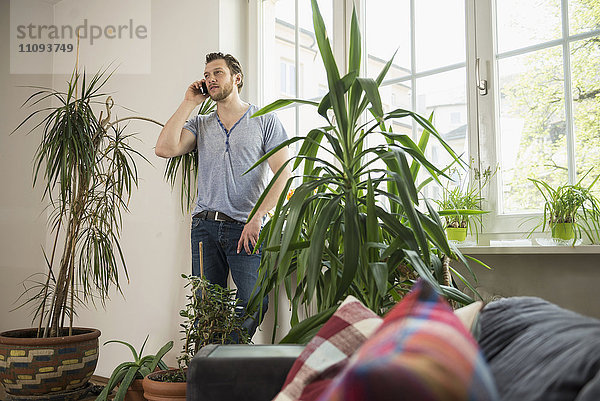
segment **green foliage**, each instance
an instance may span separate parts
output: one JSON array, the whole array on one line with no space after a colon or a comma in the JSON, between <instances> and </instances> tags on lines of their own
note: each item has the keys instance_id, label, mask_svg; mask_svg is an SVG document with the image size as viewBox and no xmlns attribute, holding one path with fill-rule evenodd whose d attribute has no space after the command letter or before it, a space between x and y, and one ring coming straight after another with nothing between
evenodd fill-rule
<instances>
[{"instance_id":1,"label":"green foliage","mask_svg":"<svg viewBox=\"0 0 600 401\"><path fill-rule=\"evenodd\" d=\"M179 191L181 207L183 213L190 211L193 207L193 202L196 195L198 167L198 158L197 147L192 152L171 158L167 162L164 176L170 183L173 189L176 184L178 175L181 175ZM216 108L216 103L208 98L199 106L198 115L205 115L213 112Z\"/></svg>"},{"instance_id":2,"label":"green foliage","mask_svg":"<svg viewBox=\"0 0 600 401\"><path fill-rule=\"evenodd\" d=\"M199 349L209 344L222 344L231 343L232 337L239 338L238 343L247 344L249 340L246 329L241 326L247 317L236 312L239 301L235 296L235 290L230 290L209 282L205 279L195 276L182 274L182 277L188 281L185 287L190 289L185 308L180 311L180 316L186 320L181 325L184 343L182 353L178 360L181 369L186 368L193 357Z\"/></svg>"},{"instance_id":3,"label":"green foliage","mask_svg":"<svg viewBox=\"0 0 600 401\"><path fill-rule=\"evenodd\" d=\"M286 203L286 198L294 178L289 179L278 201L274 214L260 233L259 244L264 244L258 288L247 308L255 311L266 293L275 290L274 309L278 308L278 291L282 283L290 301L292 333L286 340L306 339L347 295L352 294L376 313L383 313L411 287L411 279L419 276L433 283L437 289L448 297L463 303L473 301L455 288L441 287L442 277L438 275L444 255L455 257L461 254L449 246L438 214L427 200L420 203L415 180L420 168L424 168L435 182L446 175L427 160L423 152L429 136L438 140L454 159L459 159L444 141L429 120L409 110L397 109L387 113L383 112L379 88L394 59L389 61L376 79L358 77L361 58L361 40L356 13L352 15L349 50L348 72L342 75L337 67L317 2L312 0L313 20L317 41L327 74L329 91L319 103L312 102L324 120L324 125L310 130L304 137L292 138L270 152L258 161L253 168L262 163L281 148L298 141L302 144L298 154L288 161L295 172L302 164L301 182ZM409 136L392 132L388 125L390 119L411 118L424 130L418 145ZM286 98L260 109L254 116L261 115L298 100ZM311 318L300 322L299 313L302 307ZM361 121L367 109L373 118ZM255 213L265 195L263 195L251 215ZM278 173L266 189L271 188ZM418 206L423 206L428 212L423 212Z\"/></svg>"},{"instance_id":4,"label":"green foliage","mask_svg":"<svg viewBox=\"0 0 600 401\"><path fill-rule=\"evenodd\" d=\"M592 243L598 243L600 232L600 201L592 192L592 188L600 177L600 175L595 178L587 187L582 185L582 182L592 170L589 170L577 183L572 185L566 184L554 188L549 184L541 180L534 179L530 179L540 192L545 201L543 220L534 230L541 226L543 231L548 227L552 230L558 223L574 223L579 237L583 231Z\"/></svg>"},{"instance_id":5,"label":"green foliage","mask_svg":"<svg viewBox=\"0 0 600 401\"><path fill-rule=\"evenodd\" d=\"M104 345L111 343L119 343L128 347L133 355L133 361L129 362L124 362L117 366L112 373L106 386L96 399L96 401L107 401L109 395L116 386L120 386L113 400L118 401L123 401L127 391L133 381L137 379L142 379L147 375L155 370L157 367L162 370L167 368L166 364L162 361L162 357L173 347L173 340L167 343L154 355L150 355L142 356L144 348L148 339L148 335L138 353L132 345L126 342L117 340L106 341Z\"/></svg>"},{"instance_id":6,"label":"green foliage","mask_svg":"<svg viewBox=\"0 0 600 401\"><path fill-rule=\"evenodd\" d=\"M65 317L69 315L71 327L76 303L93 302L96 295L103 304L113 286L120 291L120 268L128 275L120 242L122 212L126 211L131 192L139 181L135 158L147 159L129 144L134 134L127 134L117 123L124 120L139 119L159 123L143 117L127 117L111 122L111 112L114 102L110 96L105 101L106 114L103 119L104 110L97 116L93 108L105 94L101 91L111 75L101 71L90 77L75 70L67 83L66 92L45 88L33 87L36 91L25 101L24 106L37 107L14 131L36 117L44 116L29 132L42 133L34 159L34 186L41 182L44 187L43 198L48 200L51 211L49 222L54 238L51 255L44 254L49 270L45 282L36 283L24 292L34 294L25 304L36 305L34 316L39 318L39 328L45 327L43 336L58 336L65 324ZM58 106L42 107L44 101L53 100ZM58 275L55 268L55 257L60 258ZM62 253L56 249L62 242Z\"/></svg>"}]
</instances>

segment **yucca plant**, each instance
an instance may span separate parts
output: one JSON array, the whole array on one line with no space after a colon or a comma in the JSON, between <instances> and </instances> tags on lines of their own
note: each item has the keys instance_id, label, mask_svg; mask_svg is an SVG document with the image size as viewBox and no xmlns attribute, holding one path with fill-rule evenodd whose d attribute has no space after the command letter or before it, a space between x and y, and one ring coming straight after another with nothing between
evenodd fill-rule
<instances>
[{"instance_id":1,"label":"yucca plant","mask_svg":"<svg viewBox=\"0 0 600 401\"><path fill-rule=\"evenodd\" d=\"M540 192L544 199L544 211L542 221L531 232L542 226L542 232L548 228L554 233L556 226L562 223L571 224L574 229L574 234L573 243L584 233L591 243L598 243L600 231L600 201L592 192L593 187L599 179L600 175L595 178L587 187L582 184L583 180L587 177L592 170L590 168L576 184L565 184L554 188L548 183L542 180L529 178Z\"/></svg>"},{"instance_id":2,"label":"yucca plant","mask_svg":"<svg viewBox=\"0 0 600 401\"><path fill-rule=\"evenodd\" d=\"M198 167L198 158L197 149L194 149L192 152L171 158L167 162L164 176L170 184L173 189L177 182L177 176L181 175L179 191L182 213L187 213L193 209L193 202L196 195ZM206 115L212 112L216 109L216 104L212 99L208 98L200 105L197 115Z\"/></svg>"},{"instance_id":3,"label":"yucca plant","mask_svg":"<svg viewBox=\"0 0 600 401\"><path fill-rule=\"evenodd\" d=\"M282 147L301 141L300 151L286 165L292 163L294 172L303 163L302 183L296 188L287 203L285 198L294 179L289 179L271 218L262 231L258 242L264 245L257 292L250 302L249 309L256 308L266 293L275 289L274 305L276 310L279 285L283 282L291 307L292 330L283 341L302 342L310 338L348 294L354 295L373 311L383 313L407 291L411 284L410 279L420 276L433 283L440 292L461 303L473 302L471 298L450 285L441 285L444 255L463 258L446 240L442 223L432 204L426 199L420 202L415 181L420 168L425 168L434 181L445 174L428 161L423 151L430 137L435 137L456 161L460 160L428 120L414 112L402 109L384 112L378 89L391 65L393 58L385 66L376 79L360 78L361 40L356 13L352 14L349 51L348 72L342 76L339 72L316 0L312 0L314 31L327 74L329 90L320 103L298 99L281 99L261 109L255 116L295 103L313 105L324 119L324 125L313 129L305 136L290 139L264 156L256 164L260 164ZM391 132L388 120L411 117L424 131L417 145L408 135ZM382 136L387 144L367 147L367 137ZM311 316L300 323L299 311L302 307ZM363 116L367 108L373 118L367 121ZM281 169L274 177L265 194L280 175ZM467 280L453 272L471 288Z\"/></svg>"},{"instance_id":4,"label":"yucca plant","mask_svg":"<svg viewBox=\"0 0 600 401\"><path fill-rule=\"evenodd\" d=\"M48 200L51 211L49 222L54 238L50 257L44 252L48 270L45 279L28 287L25 292L30 298L23 305L34 305L34 318L39 318L38 337L71 335L77 303L93 302L98 298L103 304L113 286L120 291L120 269L127 275L125 260L120 243L120 232L122 224L122 213L126 211L131 192L138 184L137 159L148 160L130 145L133 134L127 134L118 123L126 120L139 119L161 124L145 117L127 117L111 121L114 102L109 95L103 103L98 100L108 94L100 92L111 76L106 70L94 74L91 78L75 69L68 82L66 92L45 88L33 87L36 91L25 101L24 106L39 106L42 101L51 100L58 105L36 109L15 130L19 129L32 118L42 114L43 119L28 132L40 134L40 143L34 158L34 186L43 181L43 198ZM97 115L94 107L106 109L106 115L103 110ZM68 315L69 323L64 322Z\"/></svg>"}]
</instances>

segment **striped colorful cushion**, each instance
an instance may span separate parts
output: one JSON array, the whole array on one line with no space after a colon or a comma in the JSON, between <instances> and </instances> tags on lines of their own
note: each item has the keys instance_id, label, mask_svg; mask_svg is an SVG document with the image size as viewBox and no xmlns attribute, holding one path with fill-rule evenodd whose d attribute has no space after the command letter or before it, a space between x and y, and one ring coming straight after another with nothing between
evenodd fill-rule
<instances>
[{"instance_id":1,"label":"striped colorful cushion","mask_svg":"<svg viewBox=\"0 0 600 401\"><path fill-rule=\"evenodd\" d=\"M296 400L309 401L316 400L323 391L348 362L349 358L381 324L383 320L352 296L348 296L331 317L305 348L293 365L280 392L272 401L285 401Z\"/></svg>"},{"instance_id":2,"label":"striped colorful cushion","mask_svg":"<svg viewBox=\"0 0 600 401\"><path fill-rule=\"evenodd\" d=\"M492 377L475 341L453 313L451 308L429 283L421 280L409 294L387 314L381 327L357 352L344 370L324 392L318 401L399 400L439 401L492 400L499 399Z\"/></svg>"}]
</instances>

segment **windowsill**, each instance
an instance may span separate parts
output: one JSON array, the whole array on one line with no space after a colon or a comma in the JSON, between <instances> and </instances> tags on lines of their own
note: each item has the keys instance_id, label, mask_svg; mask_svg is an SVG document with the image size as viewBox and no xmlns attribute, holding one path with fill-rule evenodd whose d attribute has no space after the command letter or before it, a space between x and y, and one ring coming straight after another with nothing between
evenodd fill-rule
<instances>
[{"instance_id":1,"label":"windowsill","mask_svg":"<svg viewBox=\"0 0 600 401\"><path fill-rule=\"evenodd\" d=\"M519 240L518 245L513 241L500 241L488 246L477 245L465 246L458 245L458 248L463 254L472 255L523 254L600 254L600 245L591 245L563 246L559 245L555 246L544 246L531 244L527 245L523 244Z\"/></svg>"}]
</instances>

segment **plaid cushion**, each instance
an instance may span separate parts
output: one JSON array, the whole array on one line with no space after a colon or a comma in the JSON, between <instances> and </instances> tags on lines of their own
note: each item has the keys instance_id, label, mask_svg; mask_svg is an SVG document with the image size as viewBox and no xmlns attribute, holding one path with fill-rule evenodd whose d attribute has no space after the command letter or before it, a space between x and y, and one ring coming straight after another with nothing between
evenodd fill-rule
<instances>
[{"instance_id":1,"label":"plaid cushion","mask_svg":"<svg viewBox=\"0 0 600 401\"><path fill-rule=\"evenodd\" d=\"M352 296L348 296L322 328L308 344L293 365L280 392L272 401L286 401L295 400L310 401L316 399L348 362L349 358L360 346L382 323L382 319Z\"/></svg>"},{"instance_id":2,"label":"plaid cushion","mask_svg":"<svg viewBox=\"0 0 600 401\"><path fill-rule=\"evenodd\" d=\"M481 400L497 400L498 396L492 377L473 338L452 312L451 308L429 283L421 280L409 294L387 314L381 327L356 353L345 369L331 384L318 401L395 400L410 400L429 401L446 400L450 401Z\"/></svg>"}]
</instances>

